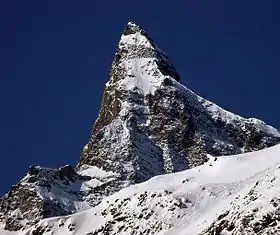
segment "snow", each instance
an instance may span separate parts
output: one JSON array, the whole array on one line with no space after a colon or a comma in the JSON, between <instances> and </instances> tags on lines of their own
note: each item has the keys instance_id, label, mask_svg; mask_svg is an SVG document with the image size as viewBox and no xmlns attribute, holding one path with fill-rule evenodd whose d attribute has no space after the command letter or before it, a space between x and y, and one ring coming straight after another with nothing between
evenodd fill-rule
<instances>
[{"instance_id":1,"label":"snow","mask_svg":"<svg viewBox=\"0 0 280 235\"><path fill-rule=\"evenodd\" d=\"M136 24L130 21L130 23L129 21L127 25L130 26L138 27Z\"/></svg>"},{"instance_id":2,"label":"snow","mask_svg":"<svg viewBox=\"0 0 280 235\"><path fill-rule=\"evenodd\" d=\"M109 171L105 171L95 166L91 166L89 165L83 164L80 168L78 172L79 174L83 176L87 176L99 178L115 177L117 175L114 173Z\"/></svg>"},{"instance_id":3,"label":"snow","mask_svg":"<svg viewBox=\"0 0 280 235\"><path fill-rule=\"evenodd\" d=\"M131 45L136 46L144 46L153 49L153 47L152 45L146 37L139 32L133 33L135 34L122 35L119 44L119 48L122 48L129 49Z\"/></svg>"},{"instance_id":4,"label":"snow","mask_svg":"<svg viewBox=\"0 0 280 235\"><path fill-rule=\"evenodd\" d=\"M13 235L18 234L16 232L4 231L0 230L1 234L2 235Z\"/></svg>"},{"instance_id":5,"label":"snow","mask_svg":"<svg viewBox=\"0 0 280 235\"><path fill-rule=\"evenodd\" d=\"M168 173L174 172L174 168L172 162L172 161L169 150L168 145L167 143L163 143L162 149L163 151L163 156L164 164L165 172Z\"/></svg>"},{"instance_id":6,"label":"snow","mask_svg":"<svg viewBox=\"0 0 280 235\"><path fill-rule=\"evenodd\" d=\"M84 201L79 200L79 198L74 194L68 193L70 192L63 189L65 188L61 185L62 186L54 186L49 190L45 190L44 188L36 186L36 193L37 191L39 197L45 201L55 201L60 205L62 205L64 209L68 211L73 213L78 211L82 211L90 208L88 204ZM79 189L87 189L89 188L84 187L82 183L83 182L74 182L76 183L69 188L73 190L73 192L79 192Z\"/></svg>"},{"instance_id":7,"label":"snow","mask_svg":"<svg viewBox=\"0 0 280 235\"><path fill-rule=\"evenodd\" d=\"M249 118L247 119L228 111L224 109L212 102L205 99L198 95L188 88L178 82L174 79L172 79L174 85L178 87L181 91L185 92L187 97L188 97L193 105L199 107L202 105L204 109L205 109L210 113L213 118L217 119L219 118L226 123L230 123L232 124L244 122L245 123L250 123L252 124L262 132L269 134L273 136L280 137L280 132L275 128L269 125L258 119L254 118Z\"/></svg>"},{"instance_id":8,"label":"snow","mask_svg":"<svg viewBox=\"0 0 280 235\"><path fill-rule=\"evenodd\" d=\"M268 125L261 120L254 118L249 118L248 120L254 124L257 128L263 132L267 133L271 133L270 134L275 136L280 137L280 135L279 131L275 128L271 127L273 126Z\"/></svg>"},{"instance_id":9,"label":"snow","mask_svg":"<svg viewBox=\"0 0 280 235\"><path fill-rule=\"evenodd\" d=\"M134 32L136 33L126 35L122 35L119 44L119 48L127 51L132 54L129 54L126 59L121 62L120 65L127 73L126 78L121 81L119 85L127 90L132 90L137 88L145 95L150 94L148 93L154 94L155 90L160 86L162 81L164 77L157 78L153 75L156 70L158 73L158 68L156 63L155 58L147 58L140 56L135 57L133 54L135 51L133 50L141 50L135 48L145 48L145 50L157 51L161 50L157 46L152 44L148 38L139 31ZM139 27L131 22L127 23L131 27L136 27L140 29Z\"/></svg>"},{"instance_id":10,"label":"snow","mask_svg":"<svg viewBox=\"0 0 280 235\"><path fill-rule=\"evenodd\" d=\"M142 57L138 58L132 57L133 58L128 57L127 59L123 61L120 65L127 73L126 78L121 81L120 86L128 90L132 90L137 87L145 96L149 93L153 94L156 88L160 86L162 79L156 79L153 73L158 69L154 58L146 58ZM147 49L156 50L147 38L138 31L134 34L122 35L121 39L119 43L119 48L122 49L131 50L131 46L149 48Z\"/></svg>"},{"instance_id":11,"label":"snow","mask_svg":"<svg viewBox=\"0 0 280 235\"><path fill-rule=\"evenodd\" d=\"M153 94L160 86L163 80L159 78L155 78L155 76L153 76L153 73L156 69L156 62L154 61L150 58L137 58L135 59L127 60L123 62L121 64L123 68L127 71L128 75L127 77L120 81L119 85L125 89L128 90L132 90L136 88L140 90L143 95L146 95L150 93Z\"/></svg>"},{"instance_id":12,"label":"snow","mask_svg":"<svg viewBox=\"0 0 280 235\"><path fill-rule=\"evenodd\" d=\"M256 219L266 212L271 210L270 200L274 197L279 197L280 193L280 144L274 147L255 152L231 156L227 156L216 158L209 155L209 161L198 167L177 173L157 176L143 183L130 186L104 199L101 204L93 208L80 213L68 216L46 219L40 222L41 226L49 226L52 228L50 233L44 233L44 235L59 235L74 234L69 232L69 224L75 224L75 235L83 235L99 228L114 217L109 213L103 216L101 212L107 211L110 207L116 208L120 200L129 199L127 202L122 204L121 212L126 214L135 226L139 226L139 231L143 231L146 227L161 224L162 228L161 232L152 232L148 234L183 235L194 235L198 234L208 227L219 215L227 210L233 209L233 205L239 206L244 213L256 207L260 209L256 215ZM148 220L141 220L136 216L141 214L145 207L148 211L153 210L153 213ZM258 194L258 198L254 201L247 202L246 196L253 187ZM7 235L28 235L34 227L19 233L7 233ZM172 206L176 203L183 205L171 211ZM142 205L139 200L146 193L146 199ZM114 232L123 222L118 222L113 227ZM129 230L126 232L121 232L117 234L130 234ZM165 206L159 206L160 202ZM152 197L153 193L157 196ZM64 226L59 225L63 222Z\"/></svg>"}]
</instances>

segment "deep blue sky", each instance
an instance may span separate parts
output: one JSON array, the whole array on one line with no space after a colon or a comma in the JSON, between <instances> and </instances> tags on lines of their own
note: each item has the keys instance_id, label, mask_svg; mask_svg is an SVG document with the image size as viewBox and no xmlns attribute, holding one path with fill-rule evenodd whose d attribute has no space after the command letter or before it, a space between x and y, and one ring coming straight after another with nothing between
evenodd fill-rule
<instances>
[{"instance_id":1,"label":"deep blue sky","mask_svg":"<svg viewBox=\"0 0 280 235\"><path fill-rule=\"evenodd\" d=\"M265 1L261 0L233 1L218 0L214 1L176 0L171 1L147 0L135 1L91 0L77 1L71 0L27 1L9 1L1 6L0 14L1 28L0 46L1 52L1 77L0 81L1 103L1 112L0 121L1 133L0 196L4 193L25 174L29 165L34 164L50 167L58 167L65 164L77 164L82 147L87 143L93 122L98 114L103 87L108 78L109 71L116 45L126 23L131 20L142 25L162 48L168 53L181 75L183 83L201 95L217 103L227 109L247 117L258 117L280 129L279 96L280 30L280 16L279 12L280 0Z\"/></svg>"}]
</instances>

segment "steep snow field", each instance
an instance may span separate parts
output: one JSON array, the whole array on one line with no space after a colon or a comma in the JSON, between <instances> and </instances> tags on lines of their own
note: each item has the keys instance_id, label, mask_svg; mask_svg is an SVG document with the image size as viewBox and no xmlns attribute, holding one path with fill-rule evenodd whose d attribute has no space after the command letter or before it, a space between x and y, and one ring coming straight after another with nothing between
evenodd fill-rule
<instances>
[{"instance_id":1,"label":"steep snow field","mask_svg":"<svg viewBox=\"0 0 280 235\"><path fill-rule=\"evenodd\" d=\"M209 156L209 161L203 165L192 169L172 174L157 176L143 183L130 186L109 197L105 198L102 203L94 208L73 215L46 219L41 221L36 225L25 231L13 232L5 232L0 230L0 235L29 235L33 234L48 235L64 235L125 234L196 235L201 233L206 229L219 217L231 216L234 227L219 234L251 234L246 232L242 233L242 223L237 221L253 210L254 214L252 221L262 218L264 214L276 208L275 203L280 196L280 144L274 147L251 153L216 158ZM235 211L238 211L238 217L235 216Z\"/></svg>"}]
</instances>

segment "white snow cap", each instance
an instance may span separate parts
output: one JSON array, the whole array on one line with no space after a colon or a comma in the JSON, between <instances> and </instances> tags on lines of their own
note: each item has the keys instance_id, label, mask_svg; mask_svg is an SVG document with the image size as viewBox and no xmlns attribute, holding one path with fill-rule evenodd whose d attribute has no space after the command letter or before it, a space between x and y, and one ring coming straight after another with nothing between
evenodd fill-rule
<instances>
[{"instance_id":1,"label":"white snow cap","mask_svg":"<svg viewBox=\"0 0 280 235\"><path fill-rule=\"evenodd\" d=\"M126 24L129 26L135 26L133 27L137 26L139 26L134 23L130 21Z\"/></svg>"}]
</instances>

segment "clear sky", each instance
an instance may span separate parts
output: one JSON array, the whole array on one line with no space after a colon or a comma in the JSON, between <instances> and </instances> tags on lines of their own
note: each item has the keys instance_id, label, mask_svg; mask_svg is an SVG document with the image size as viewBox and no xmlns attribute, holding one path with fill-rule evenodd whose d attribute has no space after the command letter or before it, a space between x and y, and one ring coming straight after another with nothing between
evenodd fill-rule
<instances>
[{"instance_id":1,"label":"clear sky","mask_svg":"<svg viewBox=\"0 0 280 235\"><path fill-rule=\"evenodd\" d=\"M48 167L57 167L67 164L77 164L82 148L87 142L93 123L97 116L105 82L109 79L108 74L117 43L126 23L132 21L143 26L154 40L169 54L173 63L181 74L182 83L204 97L231 111L247 117L257 117L280 129L279 95L280 31L279 0L239 0L233 1L217 0L213 1L179 0L168 1L150 0L133 1L57 0L42 1L34 0L2 2L0 20L1 77L0 81L1 107L0 125L1 133L0 195L2 195L26 173L29 165L36 164Z\"/></svg>"}]
</instances>

